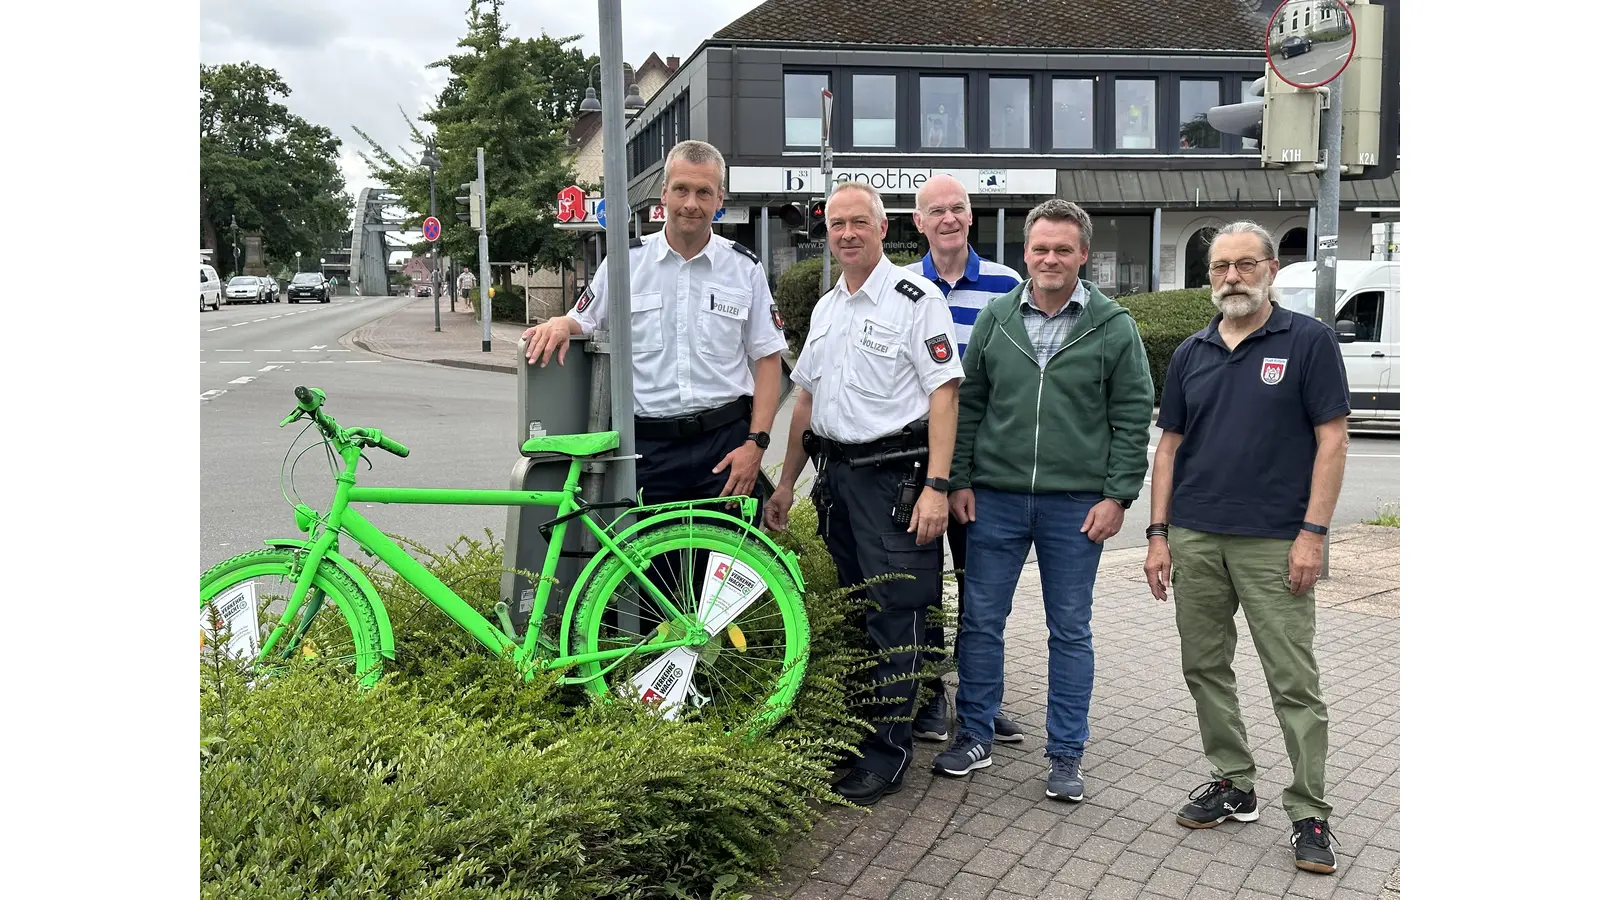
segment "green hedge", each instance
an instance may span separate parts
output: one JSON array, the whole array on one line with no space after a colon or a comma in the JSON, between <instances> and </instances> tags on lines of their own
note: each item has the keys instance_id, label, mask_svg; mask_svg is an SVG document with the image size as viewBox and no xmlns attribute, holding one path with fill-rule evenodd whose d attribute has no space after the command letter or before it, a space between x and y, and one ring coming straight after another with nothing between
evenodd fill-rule
<instances>
[{"instance_id":1,"label":"green hedge","mask_svg":"<svg viewBox=\"0 0 1600 900\"><path fill-rule=\"evenodd\" d=\"M1121 297L1119 301L1129 309L1137 324L1148 357L1158 406L1161 400L1167 367L1173 353L1183 340L1207 326L1216 313L1209 288L1196 288L1138 294Z\"/></svg>"},{"instance_id":2,"label":"green hedge","mask_svg":"<svg viewBox=\"0 0 1600 900\"><path fill-rule=\"evenodd\" d=\"M824 290L820 289L822 262L821 256L796 263L785 270L778 280L774 301L785 324L785 331L792 350L798 354L808 333L811 312ZM907 265L920 259L920 255L907 253L890 253L889 260L897 265ZM830 268L830 290L837 281L842 269L835 259Z\"/></svg>"},{"instance_id":3,"label":"green hedge","mask_svg":"<svg viewBox=\"0 0 1600 900\"><path fill-rule=\"evenodd\" d=\"M831 799L831 770L867 731L858 710L874 660L860 648L860 600L839 596L833 564L814 532L815 514L803 500L791 514L791 530L776 539L800 554L813 647L804 685L788 718L770 733L753 741L706 722L667 722L631 703L581 703L547 676L524 683L505 662L491 657L390 574L371 570L395 625L400 661L372 690L362 691L311 659L254 688L217 656L201 666L201 896L231 900L299 898L734 898L733 889L774 873L782 852L811 826ZM476 608L486 612L498 598L501 546L462 540L427 566Z\"/></svg>"}]
</instances>

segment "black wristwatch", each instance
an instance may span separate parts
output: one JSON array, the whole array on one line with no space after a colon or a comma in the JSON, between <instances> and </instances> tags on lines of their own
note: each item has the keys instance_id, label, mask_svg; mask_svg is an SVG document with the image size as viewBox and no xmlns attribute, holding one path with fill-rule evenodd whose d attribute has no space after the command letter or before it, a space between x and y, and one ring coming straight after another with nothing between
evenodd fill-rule
<instances>
[{"instance_id":1,"label":"black wristwatch","mask_svg":"<svg viewBox=\"0 0 1600 900\"><path fill-rule=\"evenodd\" d=\"M766 432L754 432L747 434L747 440L753 440L759 448L764 450L768 448L770 443L770 435Z\"/></svg>"},{"instance_id":2,"label":"black wristwatch","mask_svg":"<svg viewBox=\"0 0 1600 900\"><path fill-rule=\"evenodd\" d=\"M1300 527L1303 531L1318 535L1328 535L1328 528L1323 526L1303 521Z\"/></svg>"},{"instance_id":3,"label":"black wristwatch","mask_svg":"<svg viewBox=\"0 0 1600 900\"><path fill-rule=\"evenodd\" d=\"M950 491L950 482L945 478L931 477L925 480L925 485L939 492L947 495Z\"/></svg>"}]
</instances>

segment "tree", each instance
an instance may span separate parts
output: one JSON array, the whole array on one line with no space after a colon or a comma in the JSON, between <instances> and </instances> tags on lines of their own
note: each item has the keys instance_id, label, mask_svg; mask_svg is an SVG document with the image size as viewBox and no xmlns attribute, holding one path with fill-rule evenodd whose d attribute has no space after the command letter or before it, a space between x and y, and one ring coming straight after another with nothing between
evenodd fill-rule
<instances>
[{"instance_id":1,"label":"tree","mask_svg":"<svg viewBox=\"0 0 1600 900\"><path fill-rule=\"evenodd\" d=\"M239 233L260 231L269 268L292 259L296 249L312 256L335 243L348 227L351 205L337 162L340 142L327 127L313 124L290 112L279 100L291 92L276 71L247 62L200 66L200 216L201 246L215 250L219 270L236 274L240 267L232 252L238 237L230 228L235 219Z\"/></svg>"},{"instance_id":2,"label":"tree","mask_svg":"<svg viewBox=\"0 0 1600 900\"><path fill-rule=\"evenodd\" d=\"M551 209L557 192L574 179L568 135L593 60L572 45L579 37L510 38L500 12L502 0L473 0L468 16L468 32L457 44L461 51L429 65L449 71L450 78L431 108L419 117L434 128L440 163L436 178L443 228L440 251L471 265L477 260L477 232L452 217L459 186L476 178L476 148L484 147L489 215L490 258L497 261L526 261L541 269L571 258L577 247L572 235L556 230ZM428 209L428 172L420 166L420 153L409 149L393 154L357 128L372 153L361 153L376 179L398 195L419 226ZM416 122L406 115L413 144L420 147L424 134Z\"/></svg>"}]
</instances>

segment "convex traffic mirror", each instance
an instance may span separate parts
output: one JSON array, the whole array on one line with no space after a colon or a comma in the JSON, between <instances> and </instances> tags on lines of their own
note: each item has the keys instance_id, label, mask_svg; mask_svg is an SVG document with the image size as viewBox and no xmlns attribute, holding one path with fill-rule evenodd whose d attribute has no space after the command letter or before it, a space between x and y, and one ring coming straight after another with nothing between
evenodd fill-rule
<instances>
[{"instance_id":1,"label":"convex traffic mirror","mask_svg":"<svg viewBox=\"0 0 1600 900\"><path fill-rule=\"evenodd\" d=\"M1277 9L1268 24L1265 46L1269 65L1284 82L1298 88L1315 88L1329 83L1345 69L1353 55L1356 37L1350 12L1344 0L1286 0Z\"/></svg>"}]
</instances>

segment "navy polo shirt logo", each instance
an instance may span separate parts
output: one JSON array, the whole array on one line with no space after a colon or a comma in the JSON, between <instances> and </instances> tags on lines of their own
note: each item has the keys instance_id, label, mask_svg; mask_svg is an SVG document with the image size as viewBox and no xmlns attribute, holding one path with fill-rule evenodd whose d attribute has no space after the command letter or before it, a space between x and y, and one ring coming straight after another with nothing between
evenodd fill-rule
<instances>
[{"instance_id":1,"label":"navy polo shirt logo","mask_svg":"<svg viewBox=\"0 0 1600 900\"><path fill-rule=\"evenodd\" d=\"M1275 385L1282 381L1288 362L1287 358L1278 358L1264 357L1260 374L1262 382L1269 385Z\"/></svg>"}]
</instances>

